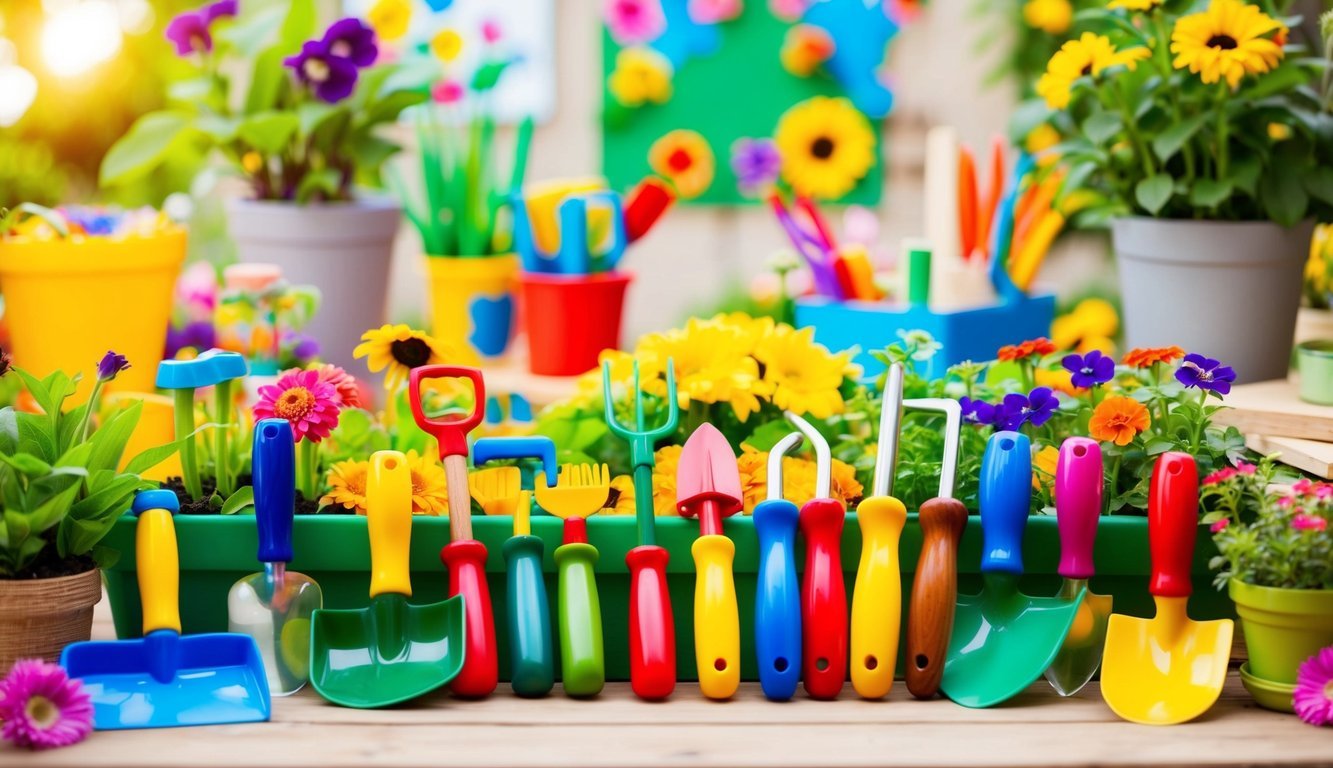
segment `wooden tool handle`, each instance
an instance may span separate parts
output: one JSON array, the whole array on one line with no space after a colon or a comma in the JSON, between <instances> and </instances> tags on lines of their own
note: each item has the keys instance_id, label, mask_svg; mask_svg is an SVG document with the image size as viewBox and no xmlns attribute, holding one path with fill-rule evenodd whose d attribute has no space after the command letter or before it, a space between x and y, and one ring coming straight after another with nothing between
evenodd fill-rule
<instances>
[{"instance_id":1,"label":"wooden tool handle","mask_svg":"<svg viewBox=\"0 0 1333 768\"><path fill-rule=\"evenodd\" d=\"M913 584L908 622L906 667L905 674L907 689L918 698L930 698L936 694L943 674L944 664L952 629L957 597L957 548L967 521L967 510L961 502L950 498L933 498L920 507L919 518L923 534L923 545Z\"/></svg>"},{"instance_id":2,"label":"wooden tool handle","mask_svg":"<svg viewBox=\"0 0 1333 768\"><path fill-rule=\"evenodd\" d=\"M447 455L443 460L446 477L451 539L457 541L472 539L471 510L471 499L468 482L467 459L462 455Z\"/></svg>"}]
</instances>

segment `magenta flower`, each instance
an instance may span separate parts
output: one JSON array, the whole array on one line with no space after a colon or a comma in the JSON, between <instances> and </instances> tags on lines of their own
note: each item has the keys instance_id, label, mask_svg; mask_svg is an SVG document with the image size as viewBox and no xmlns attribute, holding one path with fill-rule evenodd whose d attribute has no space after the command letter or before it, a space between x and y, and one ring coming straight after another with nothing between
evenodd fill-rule
<instances>
[{"instance_id":1,"label":"magenta flower","mask_svg":"<svg viewBox=\"0 0 1333 768\"><path fill-rule=\"evenodd\" d=\"M1071 373L1071 383L1077 388L1088 389L1110 381L1114 376L1115 363L1113 359L1105 355L1100 350L1091 350L1086 355L1070 354L1063 358L1062 366Z\"/></svg>"},{"instance_id":2,"label":"magenta flower","mask_svg":"<svg viewBox=\"0 0 1333 768\"><path fill-rule=\"evenodd\" d=\"M1321 532L1327 529L1327 521L1322 517L1301 512L1293 516L1290 524L1292 529L1300 531L1314 531Z\"/></svg>"},{"instance_id":3,"label":"magenta flower","mask_svg":"<svg viewBox=\"0 0 1333 768\"><path fill-rule=\"evenodd\" d=\"M746 194L760 194L777 181L781 168L781 157L773 140L768 138L740 138L733 144L730 164L740 189Z\"/></svg>"},{"instance_id":4,"label":"magenta flower","mask_svg":"<svg viewBox=\"0 0 1333 768\"><path fill-rule=\"evenodd\" d=\"M350 59L333 54L324 40L305 42L300 53L284 60L284 64L293 70L299 80L312 88L319 99L328 103L336 103L348 97L353 92L358 76L357 67Z\"/></svg>"},{"instance_id":5,"label":"magenta flower","mask_svg":"<svg viewBox=\"0 0 1333 768\"><path fill-rule=\"evenodd\" d=\"M219 0L203 7L200 11L210 24L218 19L235 17L238 13L238 0Z\"/></svg>"},{"instance_id":6,"label":"magenta flower","mask_svg":"<svg viewBox=\"0 0 1333 768\"><path fill-rule=\"evenodd\" d=\"M1314 489L1314 482L1308 478L1301 478L1294 483L1291 488L1292 492L1298 495L1309 495Z\"/></svg>"},{"instance_id":7,"label":"magenta flower","mask_svg":"<svg viewBox=\"0 0 1333 768\"><path fill-rule=\"evenodd\" d=\"M15 662L8 675L0 684L0 736L18 746L39 749L67 746L83 740L93 729L93 708L90 698L78 680L71 680L62 667L42 660L30 659Z\"/></svg>"},{"instance_id":8,"label":"magenta flower","mask_svg":"<svg viewBox=\"0 0 1333 768\"><path fill-rule=\"evenodd\" d=\"M1322 649L1305 661L1298 670L1296 685L1293 694L1294 710L1301 720L1312 725L1321 726L1333 724L1333 645Z\"/></svg>"},{"instance_id":9,"label":"magenta flower","mask_svg":"<svg viewBox=\"0 0 1333 768\"><path fill-rule=\"evenodd\" d=\"M209 18L203 13L196 11L189 11L177 15L165 27L165 37L174 44L178 56L187 56L193 53L205 53L212 50L213 44L209 28Z\"/></svg>"},{"instance_id":10,"label":"magenta flower","mask_svg":"<svg viewBox=\"0 0 1333 768\"><path fill-rule=\"evenodd\" d=\"M321 373L316 370L292 370L283 374L275 384L267 385L259 389L259 400L253 408L253 416L256 423L264 419L277 418L285 419L291 424L297 441L306 440L321 442L337 426L343 401L335 385L321 378Z\"/></svg>"},{"instance_id":11,"label":"magenta flower","mask_svg":"<svg viewBox=\"0 0 1333 768\"><path fill-rule=\"evenodd\" d=\"M335 22L326 31L322 40L330 54L349 60L358 67L367 67L374 63L378 54L378 48L374 31L358 18L348 17Z\"/></svg>"},{"instance_id":12,"label":"magenta flower","mask_svg":"<svg viewBox=\"0 0 1333 768\"><path fill-rule=\"evenodd\" d=\"M734 19L739 16L743 9L741 0L689 0L687 7L687 13L691 21L697 24L713 24Z\"/></svg>"},{"instance_id":13,"label":"magenta flower","mask_svg":"<svg viewBox=\"0 0 1333 768\"><path fill-rule=\"evenodd\" d=\"M1226 529L1229 524L1229 519L1225 518L1221 518L1212 523L1209 529L1211 533L1216 534Z\"/></svg>"},{"instance_id":14,"label":"magenta flower","mask_svg":"<svg viewBox=\"0 0 1333 768\"><path fill-rule=\"evenodd\" d=\"M454 80L445 79L437 82L431 86L431 96L434 102L441 104L453 104L462 100L464 96L464 90L462 85L458 82Z\"/></svg>"},{"instance_id":15,"label":"magenta flower","mask_svg":"<svg viewBox=\"0 0 1333 768\"><path fill-rule=\"evenodd\" d=\"M1236 374L1233 368L1221 365L1218 360L1208 358L1194 353L1186 355L1175 375L1176 379L1187 388L1197 388L1223 395L1229 394L1232 384L1236 379Z\"/></svg>"},{"instance_id":16,"label":"magenta flower","mask_svg":"<svg viewBox=\"0 0 1333 768\"><path fill-rule=\"evenodd\" d=\"M660 0L606 0L604 10L605 23L612 37L619 45L626 46L650 42L665 32L666 22Z\"/></svg>"},{"instance_id":17,"label":"magenta flower","mask_svg":"<svg viewBox=\"0 0 1333 768\"><path fill-rule=\"evenodd\" d=\"M1214 471L1203 478L1202 484L1206 486L1219 484L1228 480L1237 475L1237 470L1233 468L1228 467Z\"/></svg>"},{"instance_id":18,"label":"magenta flower","mask_svg":"<svg viewBox=\"0 0 1333 768\"><path fill-rule=\"evenodd\" d=\"M1247 476L1252 476L1257 472L1257 467L1255 464L1243 461L1240 461L1236 466L1236 470L1237 474Z\"/></svg>"},{"instance_id":19,"label":"magenta flower","mask_svg":"<svg viewBox=\"0 0 1333 768\"><path fill-rule=\"evenodd\" d=\"M109 349L99 362L97 368L99 381L105 382L114 380L119 373L125 371L131 367L126 357Z\"/></svg>"},{"instance_id":20,"label":"magenta flower","mask_svg":"<svg viewBox=\"0 0 1333 768\"><path fill-rule=\"evenodd\" d=\"M499 41L503 35L503 30L500 24L494 19L486 19L481 26L481 31L484 41L488 44L493 44Z\"/></svg>"}]
</instances>

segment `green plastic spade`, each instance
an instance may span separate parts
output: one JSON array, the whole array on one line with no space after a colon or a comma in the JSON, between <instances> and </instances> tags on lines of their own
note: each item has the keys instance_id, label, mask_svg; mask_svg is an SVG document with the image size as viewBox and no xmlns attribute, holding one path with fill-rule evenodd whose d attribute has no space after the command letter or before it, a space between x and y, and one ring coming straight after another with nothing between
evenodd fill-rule
<instances>
[{"instance_id":1,"label":"green plastic spade","mask_svg":"<svg viewBox=\"0 0 1333 768\"><path fill-rule=\"evenodd\" d=\"M371 553L371 602L368 608L345 610L316 609L312 618L311 683L326 700L345 706L361 708L384 707L410 700L449 683L461 670L464 659L464 618L462 598L457 596L442 602L425 605L408 604L411 593L408 559L412 519L410 471L404 454L394 451L375 452L367 484L367 514Z\"/></svg>"},{"instance_id":2,"label":"green plastic spade","mask_svg":"<svg viewBox=\"0 0 1333 768\"><path fill-rule=\"evenodd\" d=\"M957 703L969 707L989 707L1013 697L1041 677L1065 641L1086 588L1073 597L1031 597L1020 592L1017 584L1022 574L1021 545L1029 509L1032 478L1030 444L1026 435L1005 431L991 436L981 465L979 499L983 539L981 567L984 583L979 595L960 595L940 690Z\"/></svg>"}]
</instances>

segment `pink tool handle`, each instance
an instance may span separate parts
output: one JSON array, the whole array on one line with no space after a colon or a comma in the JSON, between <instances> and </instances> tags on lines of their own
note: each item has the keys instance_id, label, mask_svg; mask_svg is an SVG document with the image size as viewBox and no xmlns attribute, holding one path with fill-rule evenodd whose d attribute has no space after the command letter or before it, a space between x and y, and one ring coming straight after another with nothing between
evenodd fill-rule
<instances>
[{"instance_id":1,"label":"pink tool handle","mask_svg":"<svg viewBox=\"0 0 1333 768\"><path fill-rule=\"evenodd\" d=\"M1101 448L1096 441L1083 437L1070 437L1061 445L1057 465L1054 489L1061 549L1061 557L1058 572L1062 577L1070 579L1088 579L1094 575L1094 544L1102 506L1103 484L1103 468Z\"/></svg>"},{"instance_id":2,"label":"pink tool handle","mask_svg":"<svg viewBox=\"0 0 1333 768\"><path fill-rule=\"evenodd\" d=\"M1150 594L1163 597L1188 597L1192 591L1190 575L1198 518L1198 476L1194 457L1183 452L1169 452L1158 457L1150 484L1148 517L1151 563Z\"/></svg>"}]
</instances>

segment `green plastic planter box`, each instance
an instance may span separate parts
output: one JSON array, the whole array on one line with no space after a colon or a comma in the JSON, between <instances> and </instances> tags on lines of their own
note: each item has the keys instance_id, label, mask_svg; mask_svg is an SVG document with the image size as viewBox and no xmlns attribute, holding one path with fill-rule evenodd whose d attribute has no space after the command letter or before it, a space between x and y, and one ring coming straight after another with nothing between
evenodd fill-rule
<instances>
[{"instance_id":1,"label":"green plastic planter box","mask_svg":"<svg viewBox=\"0 0 1333 768\"><path fill-rule=\"evenodd\" d=\"M227 630L227 592L236 580L258 570L256 526L253 516L176 516L182 573L180 601L183 632L195 633ZM294 531L295 559L290 567L318 580L328 608L354 608L368 605L369 549L365 517L347 515L297 516ZM637 542L633 516L592 517L588 525L589 540L601 553L596 568L602 610L608 680L628 680L628 575L623 557ZM1091 580L1094 592L1115 595L1115 611L1150 617L1153 604L1147 589L1149 571L1146 518L1103 516L1096 544L1098 575ZM670 549L669 584L674 609L679 678L696 680L693 646L693 562L689 548L698 534L698 521L672 517L657 520L658 543ZM141 614L135 567L134 518L119 519L104 544L122 553L117 564L104 572L117 632L121 638L140 636ZM753 613L758 561L757 538L751 517L736 516L725 520L725 533L736 542L735 578L740 614L744 680L757 680L753 647ZM434 602L446 597L446 574L438 553L449 537L447 517L416 517L411 542L412 602ZM1030 518L1024 544L1025 575L1022 587L1029 594L1057 593L1059 546L1055 517ZM510 517L473 518L474 535L486 545L502 678L507 679L503 542L512 534ZM1198 620L1234 616L1231 600L1213 588L1207 561L1216 553L1206 528L1200 528L1194 558L1191 615ZM960 590L979 591L980 518L970 517L960 551ZM555 565L551 554L561 541L562 521L552 516L532 517L532 533L545 541L545 564L549 594L555 595ZM911 514L902 535L903 601L907 604L922 538L915 514ZM860 551L860 533L855 513L850 513L844 529L841 553L850 601Z\"/></svg>"}]
</instances>

